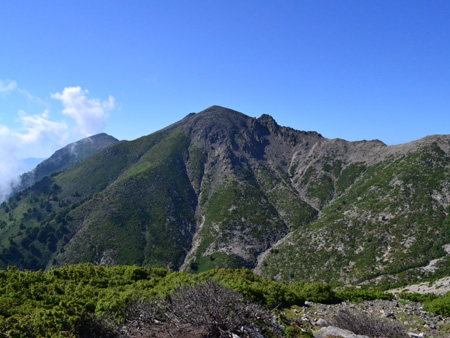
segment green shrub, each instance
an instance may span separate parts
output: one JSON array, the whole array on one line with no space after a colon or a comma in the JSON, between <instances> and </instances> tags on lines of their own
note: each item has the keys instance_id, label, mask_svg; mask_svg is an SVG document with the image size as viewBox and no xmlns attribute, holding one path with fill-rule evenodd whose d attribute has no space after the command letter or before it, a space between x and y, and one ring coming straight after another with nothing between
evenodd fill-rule
<instances>
[{"instance_id":1,"label":"green shrub","mask_svg":"<svg viewBox=\"0 0 450 338\"><path fill-rule=\"evenodd\" d=\"M425 301L424 305L424 309L428 311L432 312L436 314L446 316L450 316L450 292L448 292L444 295L436 298L432 300L429 300Z\"/></svg>"},{"instance_id":2,"label":"green shrub","mask_svg":"<svg viewBox=\"0 0 450 338\"><path fill-rule=\"evenodd\" d=\"M390 300L395 298L393 294L377 290L365 289L358 289L354 287L349 287L351 288L346 288L342 290L336 291L337 297L342 301L360 302L370 300Z\"/></svg>"},{"instance_id":3,"label":"green shrub","mask_svg":"<svg viewBox=\"0 0 450 338\"><path fill-rule=\"evenodd\" d=\"M291 326L286 328L284 333L287 338L292 338L299 337L301 333L302 335L302 330L298 327L293 327Z\"/></svg>"},{"instance_id":4,"label":"green shrub","mask_svg":"<svg viewBox=\"0 0 450 338\"><path fill-rule=\"evenodd\" d=\"M10 336L30 337L39 336L89 336L90 330L108 330L102 319L105 315L112 320L123 321L123 309L135 302L158 298L168 300L173 292L187 285L193 285L212 279L229 288L238 292L250 301L273 307L283 307L295 304L302 305L304 301L303 297L294 293L289 286L263 278L246 269L230 270L232 269L214 270L195 275L182 272L169 272L163 269L148 269L136 266L118 266L114 267L98 266L89 264L70 265L44 272L21 271L11 266L7 272L0 272L0 332L11 332Z\"/></svg>"},{"instance_id":5,"label":"green shrub","mask_svg":"<svg viewBox=\"0 0 450 338\"><path fill-rule=\"evenodd\" d=\"M241 293L252 301L264 304L271 308L278 307L287 307L293 305L303 305L305 299L300 295L293 292L289 286L283 283L278 283L259 276L247 269L243 268L234 270L230 269L210 270L198 276L204 280L210 278L212 278L218 281L223 285Z\"/></svg>"},{"instance_id":6,"label":"green shrub","mask_svg":"<svg viewBox=\"0 0 450 338\"><path fill-rule=\"evenodd\" d=\"M310 283L302 282L298 282L290 285L290 289L299 297L305 300L313 302L327 304L331 304L340 302L340 300L336 293L333 290L331 285L318 282Z\"/></svg>"},{"instance_id":7,"label":"green shrub","mask_svg":"<svg viewBox=\"0 0 450 338\"><path fill-rule=\"evenodd\" d=\"M438 298L438 296L434 294L430 293L423 294L406 292L402 292L397 295L397 296L402 299L408 300L416 302L429 302L437 298Z\"/></svg>"}]
</instances>

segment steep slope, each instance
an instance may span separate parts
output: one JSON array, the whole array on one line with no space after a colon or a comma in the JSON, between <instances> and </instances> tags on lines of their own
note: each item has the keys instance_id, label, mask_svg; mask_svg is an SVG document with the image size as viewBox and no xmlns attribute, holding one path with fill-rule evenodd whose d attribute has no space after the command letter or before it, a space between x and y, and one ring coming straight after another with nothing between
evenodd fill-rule
<instances>
[{"instance_id":1,"label":"steep slope","mask_svg":"<svg viewBox=\"0 0 450 338\"><path fill-rule=\"evenodd\" d=\"M130 142L121 142L98 153L70 169L46 178L11 199L0 208L0 268L13 263L22 268L47 268L69 263L88 262L111 264L138 264L196 271L219 267L250 267L263 274L285 280L311 279L353 281L362 281L384 275L420 277L420 273L410 271L433 262L434 274L449 272L444 248L450 241L448 235L450 190L448 186L449 170L450 136L434 136L403 145L389 147L379 141L348 142L340 139L327 139L315 132L306 132L280 126L268 114L255 119L229 109L213 106L197 114L190 114L180 121L158 132Z\"/></svg>"}]
</instances>

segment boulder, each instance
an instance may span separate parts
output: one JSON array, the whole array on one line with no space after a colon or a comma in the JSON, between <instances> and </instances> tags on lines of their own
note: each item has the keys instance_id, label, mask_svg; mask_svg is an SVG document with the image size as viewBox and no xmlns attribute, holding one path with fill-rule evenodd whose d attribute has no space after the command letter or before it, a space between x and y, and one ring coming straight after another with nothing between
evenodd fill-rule
<instances>
[{"instance_id":1,"label":"boulder","mask_svg":"<svg viewBox=\"0 0 450 338\"><path fill-rule=\"evenodd\" d=\"M368 336L364 335L357 335L350 331L336 327L332 326L327 326L329 327L324 327L317 331L313 331L313 334L314 338L324 338L332 336L332 337L353 338L369 338Z\"/></svg>"}]
</instances>

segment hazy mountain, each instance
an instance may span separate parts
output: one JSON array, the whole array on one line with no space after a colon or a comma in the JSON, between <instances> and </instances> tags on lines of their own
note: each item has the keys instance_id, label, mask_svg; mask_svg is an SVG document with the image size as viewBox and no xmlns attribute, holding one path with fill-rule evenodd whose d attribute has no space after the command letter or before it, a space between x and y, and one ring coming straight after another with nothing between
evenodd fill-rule
<instances>
[{"instance_id":1,"label":"hazy mountain","mask_svg":"<svg viewBox=\"0 0 450 338\"><path fill-rule=\"evenodd\" d=\"M84 138L76 142L70 144L56 151L52 156L47 159L27 159L27 164L31 165L35 162L35 165L31 167L32 170L25 173L20 176L20 182L14 189L13 194L21 191L29 187L46 176L53 174L53 173L65 170L81 162L100 151L118 143L119 141L113 137L104 133Z\"/></svg>"},{"instance_id":2,"label":"hazy mountain","mask_svg":"<svg viewBox=\"0 0 450 338\"><path fill-rule=\"evenodd\" d=\"M450 272L450 261L446 249L450 249L450 206L450 135L432 136L403 145L387 146L379 141L350 142L339 139L328 139L315 132L307 132L279 126L271 116L263 115L258 119L221 107L213 106L197 114L190 114L180 121L160 131L130 142L122 142L101 151L70 169L43 179L2 205L0 213L1 268L13 263L22 268L47 268L69 263L90 262L105 264L138 264L196 271L217 267L249 267L265 275L285 280L365 281L380 276L416 279L424 275L442 275Z\"/></svg>"}]
</instances>

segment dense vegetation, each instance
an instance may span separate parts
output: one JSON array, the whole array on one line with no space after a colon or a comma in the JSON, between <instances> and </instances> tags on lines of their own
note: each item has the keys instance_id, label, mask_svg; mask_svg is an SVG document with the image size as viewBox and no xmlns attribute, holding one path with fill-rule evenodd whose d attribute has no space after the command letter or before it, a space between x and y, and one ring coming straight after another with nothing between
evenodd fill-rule
<instances>
[{"instance_id":1,"label":"dense vegetation","mask_svg":"<svg viewBox=\"0 0 450 338\"><path fill-rule=\"evenodd\" d=\"M214 270L199 274L189 274L181 272L172 272L162 269L127 266L106 267L91 264L71 265L45 272L20 271L12 266L6 271L0 272L0 332L6 337L50 337L89 336L106 334L109 325L114 328L113 323L124 322L128 309L142 302L167 299L182 286L199 284L212 280L243 295L248 301L272 309L280 309L296 305L302 305L305 300L326 303L333 303L348 300L360 301L374 299L390 299L392 295L373 290L347 289L335 292L330 285L318 283L308 283L300 282L289 285L268 280L246 269L232 270L228 269Z\"/></svg>"}]
</instances>

